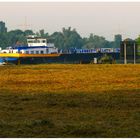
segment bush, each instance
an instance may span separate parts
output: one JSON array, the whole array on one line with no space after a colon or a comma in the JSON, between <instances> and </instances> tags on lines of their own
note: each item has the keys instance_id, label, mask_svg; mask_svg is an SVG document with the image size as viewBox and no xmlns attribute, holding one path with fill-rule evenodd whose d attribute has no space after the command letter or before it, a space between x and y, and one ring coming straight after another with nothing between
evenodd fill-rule
<instances>
[{"instance_id":1,"label":"bush","mask_svg":"<svg viewBox=\"0 0 140 140\"><path fill-rule=\"evenodd\" d=\"M104 56L100 58L99 63L102 64L113 64L114 63L114 59L112 57L107 55L106 53Z\"/></svg>"}]
</instances>

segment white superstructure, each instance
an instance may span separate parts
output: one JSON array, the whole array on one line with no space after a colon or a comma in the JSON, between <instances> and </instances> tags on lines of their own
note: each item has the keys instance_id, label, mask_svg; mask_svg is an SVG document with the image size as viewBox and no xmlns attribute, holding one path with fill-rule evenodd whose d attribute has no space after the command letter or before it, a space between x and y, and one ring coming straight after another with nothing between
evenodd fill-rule
<instances>
[{"instance_id":1,"label":"white superstructure","mask_svg":"<svg viewBox=\"0 0 140 140\"><path fill-rule=\"evenodd\" d=\"M31 35L27 37L27 43L29 47L34 46L47 46L47 39L35 36L36 35Z\"/></svg>"},{"instance_id":2,"label":"white superstructure","mask_svg":"<svg viewBox=\"0 0 140 140\"><path fill-rule=\"evenodd\" d=\"M0 51L2 53L16 53L31 54L51 54L58 53L58 47L57 49L53 43L47 43L47 39L35 36L36 35L31 35L27 37L27 46L20 46L8 47L5 49Z\"/></svg>"}]
</instances>

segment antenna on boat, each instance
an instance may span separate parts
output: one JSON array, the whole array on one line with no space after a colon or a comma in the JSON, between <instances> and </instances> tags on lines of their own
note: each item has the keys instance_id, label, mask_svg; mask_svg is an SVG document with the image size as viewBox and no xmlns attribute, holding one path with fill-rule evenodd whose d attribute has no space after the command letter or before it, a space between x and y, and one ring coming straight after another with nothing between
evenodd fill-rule
<instances>
[{"instance_id":1,"label":"antenna on boat","mask_svg":"<svg viewBox=\"0 0 140 140\"><path fill-rule=\"evenodd\" d=\"M127 36L125 32L126 30L123 26L123 29L119 23L118 26L118 27L116 31L116 34L119 34L123 36L121 37L126 36Z\"/></svg>"},{"instance_id":2,"label":"antenna on boat","mask_svg":"<svg viewBox=\"0 0 140 140\"><path fill-rule=\"evenodd\" d=\"M24 28L24 31L28 29L27 28L31 26L31 25L27 23L27 17L25 16L24 20L24 24L18 25Z\"/></svg>"}]
</instances>

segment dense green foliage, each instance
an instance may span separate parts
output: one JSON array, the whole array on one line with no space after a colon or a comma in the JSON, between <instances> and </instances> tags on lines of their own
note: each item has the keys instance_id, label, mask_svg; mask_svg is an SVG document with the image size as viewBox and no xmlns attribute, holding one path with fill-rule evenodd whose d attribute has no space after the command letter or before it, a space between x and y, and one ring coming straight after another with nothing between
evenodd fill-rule
<instances>
[{"instance_id":1,"label":"dense green foliage","mask_svg":"<svg viewBox=\"0 0 140 140\"><path fill-rule=\"evenodd\" d=\"M112 57L105 54L103 57L102 56L98 63L103 64L110 64L114 63L114 61Z\"/></svg>"},{"instance_id":2,"label":"dense green foliage","mask_svg":"<svg viewBox=\"0 0 140 140\"><path fill-rule=\"evenodd\" d=\"M18 44L19 45L26 44L26 36L29 35L35 34L39 36L47 38L49 43L54 43L57 48L66 50L72 48L89 48L87 49L94 48L102 48L119 47L119 42L117 46L115 42L115 41L111 42L106 40L104 37L96 35L91 34L89 35L91 36L82 38L78 32L77 33L76 29L71 29L71 27L67 28L69 29L64 28L63 27L61 32L55 32L50 35L43 30L45 29L42 29L39 31L35 33L31 30L27 30L23 31L19 29L13 30L8 32L4 22L0 22L0 47L4 48Z\"/></svg>"}]
</instances>

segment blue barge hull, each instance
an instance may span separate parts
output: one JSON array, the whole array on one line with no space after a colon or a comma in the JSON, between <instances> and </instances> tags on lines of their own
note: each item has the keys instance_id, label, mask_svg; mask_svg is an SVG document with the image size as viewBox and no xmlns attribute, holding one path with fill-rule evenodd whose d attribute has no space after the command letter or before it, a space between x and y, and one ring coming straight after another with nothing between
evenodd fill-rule
<instances>
[{"instance_id":1,"label":"blue barge hull","mask_svg":"<svg viewBox=\"0 0 140 140\"><path fill-rule=\"evenodd\" d=\"M20 63L23 64L34 64L49 63L89 63L95 59L93 58L95 58L99 59L105 55L105 53L80 53L82 54L78 53L80 54L76 53L78 54L74 53L76 54L61 54L60 56L48 57L22 57L18 59L20 59ZM120 60L120 53L108 53L107 55L112 57L115 60Z\"/></svg>"}]
</instances>

